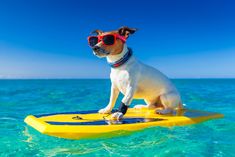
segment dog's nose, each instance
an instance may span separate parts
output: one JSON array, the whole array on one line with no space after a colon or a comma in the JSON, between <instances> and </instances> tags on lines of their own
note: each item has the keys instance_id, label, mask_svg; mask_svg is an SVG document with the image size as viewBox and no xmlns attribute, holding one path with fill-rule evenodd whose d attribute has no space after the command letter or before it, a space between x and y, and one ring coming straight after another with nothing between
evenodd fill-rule
<instances>
[{"instance_id":1,"label":"dog's nose","mask_svg":"<svg viewBox=\"0 0 235 157\"><path fill-rule=\"evenodd\" d=\"M94 46L92 49L95 51L99 50L101 48L98 46Z\"/></svg>"}]
</instances>

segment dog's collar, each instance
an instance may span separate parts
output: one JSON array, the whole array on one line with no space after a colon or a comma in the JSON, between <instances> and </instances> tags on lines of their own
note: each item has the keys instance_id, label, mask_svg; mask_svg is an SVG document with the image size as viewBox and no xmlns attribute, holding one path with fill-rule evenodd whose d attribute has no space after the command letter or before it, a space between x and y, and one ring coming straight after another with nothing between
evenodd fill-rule
<instances>
[{"instance_id":1,"label":"dog's collar","mask_svg":"<svg viewBox=\"0 0 235 157\"><path fill-rule=\"evenodd\" d=\"M113 63L108 62L110 63L109 64L112 68L116 68L119 67L124 64L129 60L132 55L132 51L129 47L128 49L128 52L120 59L117 61Z\"/></svg>"}]
</instances>

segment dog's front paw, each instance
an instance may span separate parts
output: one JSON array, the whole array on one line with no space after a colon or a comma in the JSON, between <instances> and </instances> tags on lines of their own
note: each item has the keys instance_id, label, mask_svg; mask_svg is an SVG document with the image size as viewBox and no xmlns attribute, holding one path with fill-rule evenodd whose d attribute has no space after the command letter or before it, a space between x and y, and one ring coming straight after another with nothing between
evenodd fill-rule
<instances>
[{"instance_id":1,"label":"dog's front paw","mask_svg":"<svg viewBox=\"0 0 235 157\"><path fill-rule=\"evenodd\" d=\"M101 109L97 112L101 114L106 114L111 113L111 110L107 109L108 108L105 108Z\"/></svg>"},{"instance_id":2,"label":"dog's front paw","mask_svg":"<svg viewBox=\"0 0 235 157\"><path fill-rule=\"evenodd\" d=\"M116 112L112 114L111 118L115 120L121 120L123 117L124 116L122 112Z\"/></svg>"}]
</instances>

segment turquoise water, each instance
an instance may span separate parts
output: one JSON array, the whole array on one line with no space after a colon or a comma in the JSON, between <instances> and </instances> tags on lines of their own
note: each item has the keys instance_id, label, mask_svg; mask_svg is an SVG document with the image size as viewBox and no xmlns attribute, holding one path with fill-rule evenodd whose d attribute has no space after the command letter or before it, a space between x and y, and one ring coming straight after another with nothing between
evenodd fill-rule
<instances>
[{"instance_id":1,"label":"turquoise water","mask_svg":"<svg viewBox=\"0 0 235 157\"><path fill-rule=\"evenodd\" d=\"M41 134L25 124L23 121L26 116L30 114L35 114L59 112L70 111L99 109L103 107L108 103L110 86L109 80L0 80L0 111L1 115L0 132L0 156L80 156L167 156L185 156L196 157L205 156L226 157L235 156L235 79L177 79L173 81L181 93L184 102L190 108L223 113L225 118L188 126L167 128L156 127L137 132L127 136L122 136L108 139L78 140L69 140L52 137ZM143 102L135 101L131 104ZM121 95L118 101L120 102Z\"/></svg>"}]
</instances>

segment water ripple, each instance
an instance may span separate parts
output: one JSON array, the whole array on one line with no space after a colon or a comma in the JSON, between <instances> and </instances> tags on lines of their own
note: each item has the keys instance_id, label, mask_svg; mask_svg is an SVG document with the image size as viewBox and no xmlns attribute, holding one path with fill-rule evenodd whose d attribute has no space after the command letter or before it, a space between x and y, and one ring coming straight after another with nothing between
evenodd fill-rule
<instances>
[{"instance_id":1,"label":"water ripple","mask_svg":"<svg viewBox=\"0 0 235 157\"><path fill-rule=\"evenodd\" d=\"M110 80L24 80L0 81L0 112L1 116L0 131L0 149L0 156L91 156L185 156L234 156L235 152L235 102L235 80L211 80L207 79L203 80L189 80L185 79L179 80L173 80L181 93L184 102L190 108L218 112L225 114L225 118L189 126L168 128L156 127L143 130L129 135L106 139L74 140L69 140L52 137L41 134L24 123L23 121L26 116L30 114L35 114L82 110L98 109L107 105L109 97L110 85ZM118 104L121 100L121 95L118 99Z\"/></svg>"}]
</instances>

